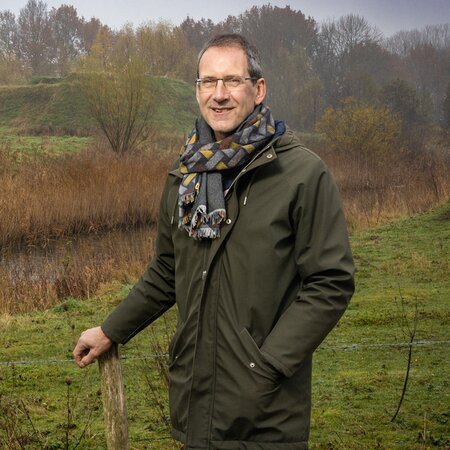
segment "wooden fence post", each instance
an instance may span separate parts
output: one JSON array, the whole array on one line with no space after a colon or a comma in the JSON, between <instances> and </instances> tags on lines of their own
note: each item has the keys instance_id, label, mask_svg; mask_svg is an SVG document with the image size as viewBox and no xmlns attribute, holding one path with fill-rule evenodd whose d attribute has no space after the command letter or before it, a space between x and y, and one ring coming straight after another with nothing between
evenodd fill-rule
<instances>
[{"instance_id":1,"label":"wooden fence post","mask_svg":"<svg viewBox=\"0 0 450 450\"><path fill-rule=\"evenodd\" d=\"M114 343L110 349L98 358L101 381L101 386L106 434L107 450L128 450L128 429L124 389L120 359L119 358L118 345Z\"/></svg>"}]
</instances>

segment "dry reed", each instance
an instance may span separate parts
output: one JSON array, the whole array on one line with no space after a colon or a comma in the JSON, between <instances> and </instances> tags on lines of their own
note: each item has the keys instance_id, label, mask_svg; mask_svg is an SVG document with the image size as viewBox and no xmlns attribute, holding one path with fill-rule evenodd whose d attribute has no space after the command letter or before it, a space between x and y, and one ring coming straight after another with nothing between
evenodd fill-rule
<instances>
[{"instance_id":1,"label":"dry reed","mask_svg":"<svg viewBox=\"0 0 450 450\"><path fill-rule=\"evenodd\" d=\"M67 297L91 297L103 286L113 280L130 284L142 273L153 252L154 227L162 188L167 171L175 152L160 152L161 156L140 153L119 157L109 152L93 149L75 156L32 158L26 162L18 162L16 155L0 147L0 313L13 313L46 308ZM424 151L415 155L400 152L395 156L383 161L352 158L345 154L331 153L315 148L332 170L340 189L348 222L353 229L365 227L397 217L417 213L446 202L450 197L450 156L445 148Z\"/></svg>"},{"instance_id":2,"label":"dry reed","mask_svg":"<svg viewBox=\"0 0 450 450\"><path fill-rule=\"evenodd\" d=\"M408 152L400 152L382 160L359 159L343 154L335 154L324 151L318 152L329 165L339 187L348 223L351 229L361 229L404 216L408 216L425 211L447 202L450 198L450 154L446 148L436 148L417 154L412 154Z\"/></svg>"},{"instance_id":3,"label":"dry reed","mask_svg":"<svg viewBox=\"0 0 450 450\"><path fill-rule=\"evenodd\" d=\"M49 156L18 165L13 163L7 168L5 162L12 161L4 154L0 157L3 167L0 176L0 246L4 248L17 243L36 244L51 238L122 228L132 228L140 225L153 223L156 219L162 187L169 165L168 153L163 157L156 154L132 154L119 157L111 152L92 149L77 155L53 157Z\"/></svg>"},{"instance_id":4,"label":"dry reed","mask_svg":"<svg viewBox=\"0 0 450 450\"><path fill-rule=\"evenodd\" d=\"M95 295L113 280L117 280L121 284L131 284L141 274L151 258L153 251L155 226L140 228L131 232L113 231L100 236L93 236L52 241L48 242L46 247L28 247L20 253L6 253L1 257L0 274L0 314L10 314L43 309L53 306L62 299L70 297L79 298L89 298Z\"/></svg>"},{"instance_id":5,"label":"dry reed","mask_svg":"<svg viewBox=\"0 0 450 450\"><path fill-rule=\"evenodd\" d=\"M156 220L162 188L171 162L175 159L175 149L171 148L158 152L129 154L121 157L97 147L77 155L67 156L35 156L19 160L18 155L3 146L0 153L0 313L13 313L46 308L66 297L90 297L101 285L114 279L131 283L143 270L152 255L154 230L152 226Z\"/></svg>"}]
</instances>

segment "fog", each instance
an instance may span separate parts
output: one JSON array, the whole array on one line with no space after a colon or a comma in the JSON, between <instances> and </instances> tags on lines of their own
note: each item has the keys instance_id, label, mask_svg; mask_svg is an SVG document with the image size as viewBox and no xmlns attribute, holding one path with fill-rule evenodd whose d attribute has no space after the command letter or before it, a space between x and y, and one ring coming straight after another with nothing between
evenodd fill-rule
<instances>
[{"instance_id":1,"label":"fog","mask_svg":"<svg viewBox=\"0 0 450 450\"><path fill-rule=\"evenodd\" d=\"M204 0L174 0L170 1L160 0L120 0L112 2L108 0L75 0L71 1L47 0L48 8L57 7L64 3L76 6L79 15L87 19L94 16L113 28L120 28L125 22L130 22L136 25L149 21L165 20L177 25L188 16L197 20L203 18L210 19L215 22L221 21L229 15L237 15L254 5L259 6L270 3L269 1L241 0L229 0L225 2L216 2L212 5ZM297 0L287 1L271 0L270 5L283 7L287 5L296 10L300 10L306 15L312 16L318 22L339 17L350 13L364 16L372 25L376 25L387 37L397 31L423 27L427 25L450 22L450 0ZM26 0L0 0L0 10L9 10L17 15L22 7L26 5Z\"/></svg>"}]
</instances>

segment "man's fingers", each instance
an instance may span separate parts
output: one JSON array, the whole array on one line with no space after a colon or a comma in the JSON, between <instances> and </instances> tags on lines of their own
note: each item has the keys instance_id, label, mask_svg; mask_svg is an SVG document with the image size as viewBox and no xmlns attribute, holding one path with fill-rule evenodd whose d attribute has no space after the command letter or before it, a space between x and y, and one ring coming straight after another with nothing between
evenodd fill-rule
<instances>
[{"instance_id":1,"label":"man's fingers","mask_svg":"<svg viewBox=\"0 0 450 450\"><path fill-rule=\"evenodd\" d=\"M85 350L81 352L76 355L74 355L76 364L81 368L83 368L92 363L97 359L98 355L94 350L90 349L85 349Z\"/></svg>"},{"instance_id":2,"label":"man's fingers","mask_svg":"<svg viewBox=\"0 0 450 450\"><path fill-rule=\"evenodd\" d=\"M78 366L82 368L86 366L90 363L93 358L88 354L92 353L92 351L83 341L81 336L74 350L73 351L73 356L75 361Z\"/></svg>"},{"instance_id":3,"label":"man's fingers","mask_svg":"<svg viewBox=\"0 0 450 450\"><path fill-rule=\"evenodd\" d=\"M73 351L73 356L76 363L80 368L82 368L94 362L99 356L110 348L113 342L103 333L100 326L84 331L81 335Z\"/></svg>"},{"instance_id":4,"label":"man's fingers","mask_svg":"<svg viewBox=\"0 0 450 450\"><path fill-rule=\"evenodd\" d=\"M73 355L73 356L76 363L79 367L83 367L87 364L82 363L83 360L89 352L88 348L84 350L76 353L74 350Z\"/></svg>"},{"instance_id":5,"label":"man's fingers","mask_svg":"<svg viewBox=\"0 0 450 450\"><path fill-rule=\"evenodd\" d=\"M89 351L89 347L83 344L81 338L80 338L73 351L73 356L76 361L81 359Z\"/></svg>"},{"instance_id":6,"label":"man's fingers","mask_svg":"<svg viewBox=\"0 0 450 450\"><path fill-rule=\"evenodd\" d=\"M79 366L83 368L92 363L96 361L97 356L93 351L89 351L80 361L80 362Z\"/></svg>"}]
</instances>

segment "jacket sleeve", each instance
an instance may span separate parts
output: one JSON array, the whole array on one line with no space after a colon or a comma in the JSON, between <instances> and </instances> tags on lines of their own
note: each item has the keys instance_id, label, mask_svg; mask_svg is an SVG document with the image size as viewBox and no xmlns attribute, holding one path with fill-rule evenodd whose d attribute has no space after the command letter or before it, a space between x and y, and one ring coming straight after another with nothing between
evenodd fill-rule
<instances>
[{"instance_id":1,"label":"jacket sleeve","mask_svg":"<svg viewBox=\"0 0 450 450\"><path fill-rule=\"evenodd\" d=\"M354 266L349 243L347 229L337 188L328 170L318 157L312 167L306 182L299 185L292 219L295 229L295 258L301 282L301 287L294 302L285 310L266 339L261 349L268 362L289 378L299 368L305 358L310 356L336 324L345 310L354 290Z\"/></svg>"},{"instance_id":2,"label":"jacket sleeve","mask_svg":"<svg viewBox=\"0 0 450 450\"><path fill-rule=\"evenodd\" d=\"M157 227L157 236L154 256L146 271L124 300L116 307L103 323L101 327L105 334L115 342L124 344L159 317L175 303L175 284L174 253L171 232L171 223L167 209L169 184L168 178L162 197Z\"/></svg>"}]
</instances>

